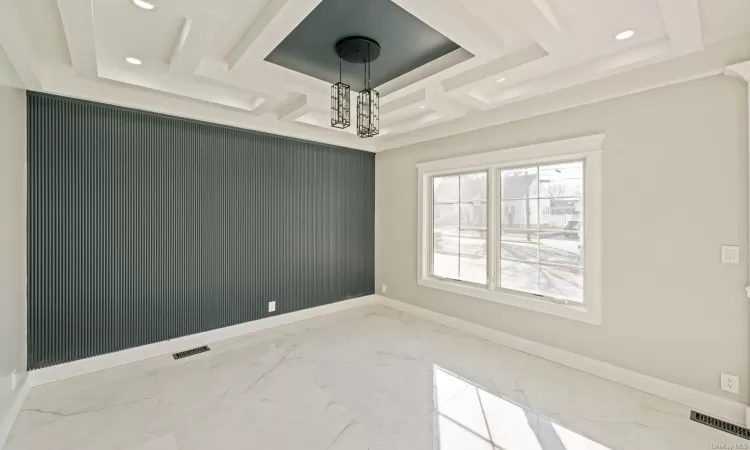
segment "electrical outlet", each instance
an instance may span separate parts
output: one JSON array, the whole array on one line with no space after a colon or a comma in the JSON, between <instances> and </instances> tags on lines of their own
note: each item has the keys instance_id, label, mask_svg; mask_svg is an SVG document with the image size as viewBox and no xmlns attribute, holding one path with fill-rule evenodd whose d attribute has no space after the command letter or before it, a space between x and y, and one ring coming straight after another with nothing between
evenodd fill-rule
<instances>
[{"instance_id":1,"label":"electrical outlet","mask_svg":"<svg viewBox=\"0 0 750 450\"><path fill-rule=\"evenodd\" d=\"M725 373L721 373L721 388L722 390L736 394L739 394L739 377L736 375Z\"/></svg>"},{"instance_id":2,"label":"electrical outlet","mask_svg":"<svg viewBox=\"0 0 750 450\"><path fill-rule=\"evenodd\" d=\"M268 303L268 311L271 312L275 312L276 310L276 302L274 301Z\"/></svg>"},{"instance_id":3,"label":"electrical outlet","mask_svg":"<svg viewBox=\"0 0 750 450\"><path fill-rule=\"evenodd\" d=\"M13 371L11 374L11 392L15 391L17 384L17 375L15 370L13 370Z\"/></svg>"},{"instance_id":4,"label":"electrical outlet","mask_svg":"<svg viewBox=\"0 0 750 450\"><path fill-rule=\"evenodd\" d=\"M386 284L382 284L381 287L381 291L382 293L386 293L387 291L387 286Z\"/></svg>"}]
</instances>

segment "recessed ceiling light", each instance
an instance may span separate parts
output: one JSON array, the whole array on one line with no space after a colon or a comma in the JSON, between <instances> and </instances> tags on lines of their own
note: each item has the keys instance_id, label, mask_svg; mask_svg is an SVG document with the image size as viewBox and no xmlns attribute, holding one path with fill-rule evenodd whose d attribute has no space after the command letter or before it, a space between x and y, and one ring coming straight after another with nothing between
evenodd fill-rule
<instances>
[{"instance_id":1,"label":"recessed ceiling light","mask_svg":"<svg viewBox=\"0 0 750 450\"><path fill-rule=\"evenodd\" d=\"M420 106L419 109L424 109L425 107L424 106Z\"/></svg>"},{"instance_id":2,"label":"recessed ceiling light","mask_svg":"<svg viewBox=\"0 0 750 450\"><path fill-rule=\"evenodd\" d=\"M154 9L154 5L146 1L142 0L133 0L133 3L137 6L143 9L150 10Z\"/></svg>"},{"instance_id":3,"label":"recessed ceiling light","mask_svg":"<svg viewBox=\"0 0 750 450\"><path fill-rule=\"evenodd\" d=\"M500 78L496 80L497 83L501 83L505 81L507 79L503 78Z\"/></svg>"},{"instance_id":4,"label":"recessed ceiling light","mask_svg":"<svg viewBox=\"0 0 750 450\"><path fill-rule=\"evenodd\" d=\"M129 57L125 58L126 61L127 62L134 65L141 65L142 63L143 62L139 59L132 57Z\"/></svg>"},{"instance_id":5,"label":"recessed ceiling light","mask_svg":"<svg viewBox=\"0 0 750 450\"><path fill-rule=\"evenodd\" d=\"M634 30L630 29L626 30L624 30L616 34L615 37L616 40L625 40L631 38L634 34Z\"/></svg>"}]
</instances>

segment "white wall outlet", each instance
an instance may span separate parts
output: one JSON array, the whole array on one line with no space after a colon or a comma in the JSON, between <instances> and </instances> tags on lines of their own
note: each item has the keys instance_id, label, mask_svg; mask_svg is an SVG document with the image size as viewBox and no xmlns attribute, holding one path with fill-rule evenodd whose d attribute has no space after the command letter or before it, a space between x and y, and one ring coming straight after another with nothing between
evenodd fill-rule
<instances>
[{"instance_id":1,"label":"white wall outlet","mask_svg":"<svg viewBox=\"0 0 750 450\"><path fill-rule=\"evenodd\" d=\"M11 374L11 391L15 391L16 390L17 382L17 374L15 370L13 370L13 372Z\"/></svg>"},{"instance_id":2,"label":"white wall outlet","mask_svg":"<svg viewBox=\"0 0 750 450\"><path fill-rule=\"evenodd\" d=\"M276 302L274 301L272 301L268 303L268 311L271 312L275 312L276 310Z\"/></svg>"},{"instance_id":3,"label":"white wall outlet","mask_svg":"<svg viewBox=\"0 0 750 450\"><path fill-rule=\"evenodd\" d=\"M382 293L386 293L387 291L387 286L386 284L382 284L381 287L381 291Z\"/></svg>"},{"instance_id":4,"label":"white wall outlet","mask_svg":"<svg viewBox=\"0 0 750 450\"><path fill-rule=\"evenodd\" d=\"M736 394L739 394L739 377L736 375L725 373L721 373L721 388L722 390Z\"/></svg>"},{"instance_id":5,"label":"white wall outlet","mask_svg":"<svg viewBox=\"0 0 750 450\"><path fill-rule=\"evenodd\" d=\"M721 255L723 263L729 263L738 264L740 261L740 251L738 246L721 246Z\"/></svg>"}]
</instances>

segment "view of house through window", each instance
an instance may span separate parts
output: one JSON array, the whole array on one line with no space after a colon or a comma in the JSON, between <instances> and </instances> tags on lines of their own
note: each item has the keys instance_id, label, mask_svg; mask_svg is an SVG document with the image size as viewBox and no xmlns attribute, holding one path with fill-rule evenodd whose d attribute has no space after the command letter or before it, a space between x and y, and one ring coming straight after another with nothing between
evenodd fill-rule
<instances>
[{"instance_id":1,"label":"view of house through window","mask_svg":"<svg viewBox=\"0 0 750 450\"><path fill-rule=\"evenodd\" d=\"M487 171L481 172L433 177L433 233L432 274L438 277L486 285L487 281Z\"/></svg>"},{"instance_id":2,"label":"view of house through window","mask_svg":"<svg viewBox=\"0 0 750 450\"><path fill-rule=\"evenodd\" d=\"M498 287L572 301L583 301L583 238L583 161L507 169L498 169L500 184L500 223L499 238L501 247L498 265Z\"/></svg>"}]
</instances>

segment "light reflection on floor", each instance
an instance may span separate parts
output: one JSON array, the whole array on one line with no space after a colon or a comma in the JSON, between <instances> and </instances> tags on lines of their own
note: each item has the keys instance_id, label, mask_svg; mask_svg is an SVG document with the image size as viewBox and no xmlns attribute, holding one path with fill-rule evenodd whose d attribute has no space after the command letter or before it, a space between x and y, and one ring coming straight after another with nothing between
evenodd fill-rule
<instances>
[{"instance_id":1,"label":"light reflection on floor","mask_svg":"<svg viewBox=\"0 0 750 450\"><path fill-rule=\"evenodd\" d=\"M33 388L26 399L4 450L324 450L705 450L713 448L743 448L748 440L690 421L690 408L435 324L426 320L380 306L366 306L210 344L212 351L175 362L170 354Z\"/></svg>"},{"instance_id":2,"label":"light reflection on floor","mask_svg":"<svg viewBox=\"0 0 750 450\"><path fill-rule=\"evenodd\" d=\"M477 387L446 370L438 366L433 366L435 389L435 401L438 406L434 416L434 428L436 436L435 450L606 450L610 449L579 434Z\"/></svg>"}]
</instances>

